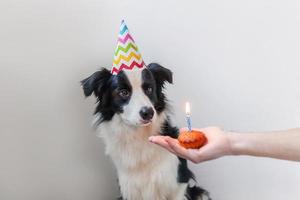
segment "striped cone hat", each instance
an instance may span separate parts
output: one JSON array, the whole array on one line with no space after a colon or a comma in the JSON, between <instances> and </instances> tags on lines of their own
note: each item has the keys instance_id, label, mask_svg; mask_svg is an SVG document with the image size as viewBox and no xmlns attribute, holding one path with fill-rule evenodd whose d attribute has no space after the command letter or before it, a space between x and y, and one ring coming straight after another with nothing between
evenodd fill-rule
<instances>
[{"instance_id":1,"label":"striped cone hat","mask_svg":"<svg viewBox=\"0 0 300 200\"><path fill-rule=\"evenodd\" d=\"M111 73L114 75L118 74L121 70L125 69L128 70L132 70L145 67L145 64L139 51L138 52L138 48L129 32L128 28L123 20L121 23L120 31L118 37L117 47L114 54L113 64L112 66Z\"/></svg>"}]
</instances>

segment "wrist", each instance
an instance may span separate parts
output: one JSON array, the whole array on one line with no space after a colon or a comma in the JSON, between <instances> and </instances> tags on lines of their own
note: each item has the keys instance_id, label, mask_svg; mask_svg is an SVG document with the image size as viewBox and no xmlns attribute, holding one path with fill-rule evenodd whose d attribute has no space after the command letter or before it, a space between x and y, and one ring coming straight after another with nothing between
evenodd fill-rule
<instances>
[{"instance_id":1,"label":"wrist","mask_svg":"<svg viewBox=\"0 0 300 200\"><path fill-rule=\"evenodd\" d=\"M227 136L229 144L229 147L230 155L240 155L241 153L242 143L241 138L242 138L240 133L232 132L227 132Z\"/></svg>"}]
</instances>

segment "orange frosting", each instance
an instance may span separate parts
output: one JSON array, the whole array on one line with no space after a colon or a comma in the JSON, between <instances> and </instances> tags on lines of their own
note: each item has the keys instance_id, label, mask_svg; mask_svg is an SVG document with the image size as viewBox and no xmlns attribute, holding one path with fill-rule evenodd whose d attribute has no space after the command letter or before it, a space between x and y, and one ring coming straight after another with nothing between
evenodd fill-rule
<instances>
[{"instance_id":1,"label":"orange frosting","mask_svg":"<svg viewBox=\"0 0 300 200\"><path fill-rule=\"evenodd\" d=\"M178 140L181 146L182 146L188 149L197 149L201 147L205 144L207 140L205 136L202 132L194 130L193 129L190 133L189 131L181 132L179 135Z\"/></svg>"}]
</instances>

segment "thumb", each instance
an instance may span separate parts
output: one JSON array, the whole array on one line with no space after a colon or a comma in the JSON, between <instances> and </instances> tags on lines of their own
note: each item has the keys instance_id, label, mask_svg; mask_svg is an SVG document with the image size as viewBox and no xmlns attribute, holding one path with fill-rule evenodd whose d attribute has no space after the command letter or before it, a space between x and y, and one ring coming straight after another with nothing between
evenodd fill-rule
<instances>
[{"instance_id":1,"label":"thumb","mask_svg":"<svg viewBox=\"0 0 300 200\"><path fill-rule=\"evenodd\" d=\"M215 159L216 157L217 159L217 156L213 154L216 154L215 150L215 146L207 144L205 145L199 149L197 149L195 153L196 155L196 162L198 163L206 161Z\"/></svg>"},{"instance_id":2,"label":"thumb","mask_svg":"<svg viewBox=\"0 0 300 200\"><path fill-rule=\"evenodd\" d=\"M209 157L211 153L211 151L213 151L212 147L208 146L210 145L205 145L199 149L187 149L181 146L178 141L179 140L170 139L166 139L166 143L167 142L169 147L180 157L187 159L193 162L193 163L197 163L209 160L213 159Z\"/></svg>"}]
</instances>

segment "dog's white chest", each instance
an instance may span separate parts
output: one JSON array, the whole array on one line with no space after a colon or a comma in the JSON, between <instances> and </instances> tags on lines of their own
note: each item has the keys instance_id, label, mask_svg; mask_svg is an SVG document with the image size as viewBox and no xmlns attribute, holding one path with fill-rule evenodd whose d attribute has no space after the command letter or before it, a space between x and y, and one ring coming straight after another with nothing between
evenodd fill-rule
<instances>
[{"instance_id":1,"label":"dog's white chest","mask_svg":"<svg viewBox=\"0 0 300 200\"><path fill-rule=\"evenodd\" d=\"M125 199L136 200L151 200L161 200L176 199L172 196L177 193L178 187L177 180L177 172L178 160L175 156L169 155L165 152L159 150L152 159L142 161L135 166L130 168L124 167L125 168L118 167L119 182L121 187L122 194Z\"/></svg>"},{"instance_id":2,"label":"dog's white chest","mask_svg":"<svg viewBox=\"0 0 300 200\"><path fill-rule=\"evenodd\" d=\"M127 129L117 126L120 132L115 132L116 128L112 130L112 123L101 125L100 135L104 140L106 144L106 152L112 159L117 169L120 187L123 198L129 200L180 200L184 199L184 195L186 184L177 184L177 173L179 161L177 157L171 154L164 149L148 142L148 137L154 133L151 131L159 131L155 128L143 129L140 131L131 132Z\"/></svg>"}]
</instances>

